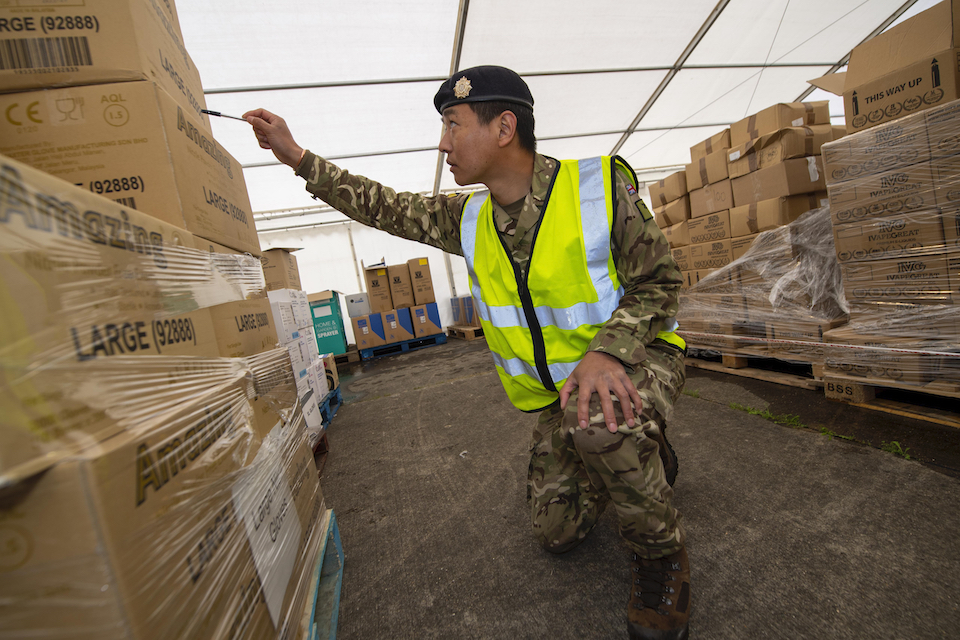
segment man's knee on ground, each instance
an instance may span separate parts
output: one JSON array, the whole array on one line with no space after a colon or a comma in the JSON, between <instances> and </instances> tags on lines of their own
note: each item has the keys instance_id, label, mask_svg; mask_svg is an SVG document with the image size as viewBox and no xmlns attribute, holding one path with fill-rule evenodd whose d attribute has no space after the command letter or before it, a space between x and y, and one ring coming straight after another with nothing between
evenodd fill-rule
<instances>
[{"instance_id":1,"label":"man's knee on ground","mask_svg":"<svg viewBox=\"0 0 960 640\"><path fill-rule=\"evenodd\" d=\"M565 532L538 530L534 529L534 535L537 541L544 550L556 554L561 554L571 550L579 544L585 538L580 536L575 532Z\"/></svg>"}]
</instances>

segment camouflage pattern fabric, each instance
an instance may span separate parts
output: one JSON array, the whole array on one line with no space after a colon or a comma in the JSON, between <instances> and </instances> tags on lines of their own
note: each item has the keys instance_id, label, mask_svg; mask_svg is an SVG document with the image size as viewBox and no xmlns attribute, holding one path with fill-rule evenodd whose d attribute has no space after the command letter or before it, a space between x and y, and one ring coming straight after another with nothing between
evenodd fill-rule
<instances>
[{"instance_id":1,"label":"camouflage pattern fabric","mask_svg":"<svg viewBox=\"0 0 960 640\"><path fill-rule=\"evenodd\" d=\"M616 172L617 193L615 221L611 241L618 276L625 289L618 308L589 346L589 350L605 352L619 359L635 370L646 357L645 348L664 327L664 320L676 314L682 276L670 252L668 244L637 192ZM309 192L360 223L461 256L459 217L468 194L428 196L406 192L399 193L363 176L353 175L307 150L296 173L307 180L306 188ZM536 227L557 162L551 158L536 154L531 192L520 203L494 203L494 221L514 259L526 271Z\"/></svg>"},{"instance_id":2,"label":"camouflage pattern fabric","mask_svg":"<svg viewBox=\"0 0 960 640\"><path fill-rule=\"evenodd\" d=\"M587 429L578 428L576 401L572 396L565 411L556 404L541 413L532 437L527 493L534 535L544 548L555 553L565 552L580 543L590 532L609 502L616 508L621 536L642 558L655 559L678 552L685 541L681 515L671 505L673 491L667 482L659 453L658 434L671 413L685 381L685 371L680 351L659 341L647 348L648 358L631 378L643 400L641 416L633 428L626 426L616 397L612 396L620 428L613 434L605 426L598 396L594 394L590 406L590 423Z\"/></svg>"}]
</instances>

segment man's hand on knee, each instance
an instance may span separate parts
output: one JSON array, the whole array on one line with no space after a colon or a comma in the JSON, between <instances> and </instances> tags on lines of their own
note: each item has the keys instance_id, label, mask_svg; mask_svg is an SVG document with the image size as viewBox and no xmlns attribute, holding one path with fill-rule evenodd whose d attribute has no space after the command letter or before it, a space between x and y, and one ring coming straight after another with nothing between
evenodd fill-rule
<instances>
[{"instance_id":1,"label":"man's hand on knee","mask_svg":"<svg viewBox=\"0 0 960 640\"><path fill-rule=\"evenodd\" d=\"M565 409L570 396L574 389L579 389L577 404L578 425L582 428L587 428L589 421L589 407L592 394L598 393L605 423L611 432L618 431L618 423L614 410L611 392L619 401L627 426L632 427L636 425L635 416L640 414L642 407L642 399L629 377L622 363L614 357L601 352L589 351L570 375L560 391L561 408Z\"/></svg>"}]
</instances>

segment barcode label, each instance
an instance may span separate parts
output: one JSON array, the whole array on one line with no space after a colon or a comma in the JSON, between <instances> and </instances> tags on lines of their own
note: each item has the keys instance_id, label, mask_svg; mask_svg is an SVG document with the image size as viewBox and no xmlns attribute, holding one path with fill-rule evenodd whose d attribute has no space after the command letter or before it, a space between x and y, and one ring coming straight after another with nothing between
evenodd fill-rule
<instances>
[{"instance_id":1,"label":"barcode label","mask_svg":"<svg viewBox=\"0 0 960 640\"><path fill-rule=\"evenodd\" d=\"M89 66L93 64L87 36L71 36L69 37L59 37L0 40L0 70L33 69L65 67Z\"/></svg>"},{"instance_id":2,"label":"barcode label","mask_svg":"<svg viewBox=\"0 0 960 640\"><path fill-rule=\"evenodd\" d=\"M115 199L115 202L132 209L137 209L134 197L126 197Z\"/></svg>"}]
</instances>

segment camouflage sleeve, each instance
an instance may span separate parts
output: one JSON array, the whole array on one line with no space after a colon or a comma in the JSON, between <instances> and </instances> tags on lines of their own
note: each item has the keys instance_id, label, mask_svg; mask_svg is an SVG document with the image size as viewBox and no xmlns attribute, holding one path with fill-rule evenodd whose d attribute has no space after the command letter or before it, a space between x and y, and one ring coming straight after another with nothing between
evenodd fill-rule
<instances>
[{"instance_id":1,"label":"camouflage sleeve","mask_svg":"<svg viewBox=\"0 0 960 640\"><path fill-rule=\"evenodd\" d=\"M306 180L306 189L313 195L356 221L400 237L420 242L457 255L462 255L459 226L462 210L467 194L442 195L433 197L407 192L398 192L366 177L351 174L319 156L307 151L295 173Z\"/></svg>"},{"instance_id":2,"label":"camouflage sleeve","mask_svg":"<svg viewBox=\"0 0 960 640\"><path fill-rule=\"evenodd\" d=\"M611 244L619 279L624 288L624 294L613 316L597 334L589 346L589 350L604 352L620 359L624 364L635 367L646 358L645 346L654 340L658 332L664 328L664 320L673 317L678 309L678 295L683 278L672 256L668 243L639 195L618 173L617 178L617 207Z\"/></svg>"}]
</instances>

